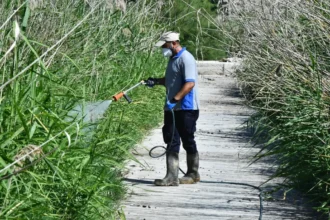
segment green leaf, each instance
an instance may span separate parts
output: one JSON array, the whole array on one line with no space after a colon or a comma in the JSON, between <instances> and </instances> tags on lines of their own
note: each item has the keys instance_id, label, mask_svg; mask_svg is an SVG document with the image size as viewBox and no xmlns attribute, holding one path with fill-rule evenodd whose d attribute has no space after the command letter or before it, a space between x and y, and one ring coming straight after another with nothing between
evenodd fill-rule
<instances>
[{"instance_id":1,"label":"green leaf","mask_svg":"<svg viewBox=\"0 0 330 220\"><path fill-rule=\"evenodd\" d=\"M30 10L29 5L27 5L24 16L22 24L23 25L21 26L26 28L28 23L28 20L30 16Z\"/></svg>"},{"instance_id":2,"label":"green leaf","mask_svg":"<svg viewBox=\"0 0 330 220\"><path fill-rule=\"evenodd\" d=\"M30 130L29 135L29 139L32 139L38 125L38 123L36 122L34 122Z\"/></svg>"},{"instance_id":3,"label":"green leaf","mask_svg":"<svg viewBox=\"0 0 330 220\"><path fill-rule=\"evenodd\" d=\"M111 138L106 140L105 140L101 142L97 143L97 145L107 144L108 143L116 140L116 138Z\"/></svg>"}]
</instances>

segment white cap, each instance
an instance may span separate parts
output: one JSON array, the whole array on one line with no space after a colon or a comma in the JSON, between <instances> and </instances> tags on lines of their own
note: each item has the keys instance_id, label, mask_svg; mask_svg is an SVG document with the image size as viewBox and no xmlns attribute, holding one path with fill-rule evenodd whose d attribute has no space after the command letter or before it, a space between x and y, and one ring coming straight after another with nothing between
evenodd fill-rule
<instances>
[{"instance_id":1,"label":"white cap","mask_svg":"<svg viewBox=\"0 0 330 220\"><path fill-rule=\"evenodd\" d=\"M166 43L167 42L179 41L179 33L174 32L170 31L169 32L163 33L160 38L160 39L155 45L155 47L160 47Z\"/></svg>"}]
</instances>

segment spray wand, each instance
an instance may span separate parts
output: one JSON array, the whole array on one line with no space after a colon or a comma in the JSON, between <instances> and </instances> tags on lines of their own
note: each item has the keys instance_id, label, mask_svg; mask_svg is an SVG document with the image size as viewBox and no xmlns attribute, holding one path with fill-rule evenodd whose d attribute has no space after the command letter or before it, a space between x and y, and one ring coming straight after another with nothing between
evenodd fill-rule
<instances>
[{"instance_id":1,"label":"spray wand","mask_svg":"<svg viewBox=\"0 0 330 220\"><path fill-rule=\"evenodd\" d=\"M126 90L122 92L120 92L113 96L113 100L116 101L117 101L121 98L123 97L128 101L126 102L130 103L133 101L128 97L127 93L137 87L141 85L147 84L146 83L143 79L142 81L138 83Z\"/></svg>"}]
</instances>

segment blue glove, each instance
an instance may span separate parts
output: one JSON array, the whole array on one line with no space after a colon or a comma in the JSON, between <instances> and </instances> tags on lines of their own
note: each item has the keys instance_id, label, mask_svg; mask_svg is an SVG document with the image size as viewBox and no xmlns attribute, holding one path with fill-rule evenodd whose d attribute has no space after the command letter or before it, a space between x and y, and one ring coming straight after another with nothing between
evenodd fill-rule
<instances>
[{"instance_id":1,"label":"blue glove","mask_svg":"<svg viewBox=\"0 0 330 220\"><path fill-rule=\"evenodd\" d=\"M169 110L172 110L176 105L178 101L173 98L172 100L167 101L166 106Z\"/></svg>"},{"instance_id":2,"label":"blue glove","mask_svg":"<svg viewBox=\"0 0 330 220\"><path fill-rule=\"evenodd\" d=\"M153 85L156 85L158 83L157 79L149 77L147 80L144 80L146 86L151 87L151 88L155 86Z\"/></svg>"}]
</instances>

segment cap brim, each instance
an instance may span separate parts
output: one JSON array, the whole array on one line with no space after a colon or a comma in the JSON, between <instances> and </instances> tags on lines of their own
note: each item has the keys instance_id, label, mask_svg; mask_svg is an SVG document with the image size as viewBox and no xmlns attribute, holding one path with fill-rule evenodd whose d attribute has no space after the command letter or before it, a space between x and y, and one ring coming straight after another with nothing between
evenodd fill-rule
<instances>
[{"instance_id":1,"label":"cap brim","mask_svg":"<svg viewBox=\"0 0 330 220\"><path fill-rule=\"evenodd\" d=\"M155 45L155 47L159 47L163 46L166 42L167 41L163 41L162 40L158 41Z\"/></svg>"}]
</instances>

